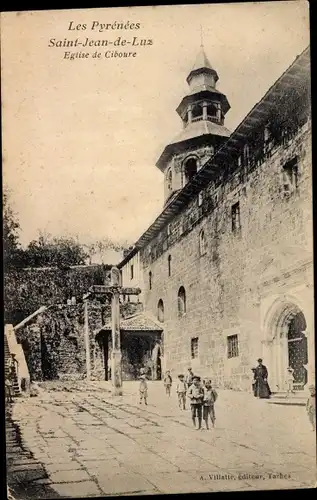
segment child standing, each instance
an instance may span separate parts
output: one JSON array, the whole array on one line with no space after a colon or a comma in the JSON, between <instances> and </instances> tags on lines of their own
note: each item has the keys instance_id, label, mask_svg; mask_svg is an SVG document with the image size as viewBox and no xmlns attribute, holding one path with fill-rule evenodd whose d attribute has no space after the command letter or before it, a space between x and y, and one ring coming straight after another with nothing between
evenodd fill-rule
<instances>
[{"instance_id":1,"label":"child standing","mask_svg":"<svg viewBox=\"0 0 317 500\"><path fill-rule=\"evenodd\" d=\"M315 431L316 427L316 404L315 387L314 385L310 385L309 388L310 395L307 401L306 405L306 409L308 416L310 422L312 426L312 430Z\"/></svg>"},{"instance_id":2,"label":"child standing","mask_svg":"<svg viewBox=\"0 0 317 500\"><path fill-rule=\"evenodd\" d=\"M193 424L196 429L199 430L201 429L202 417L202 407L204 396L204 390L201 384L200 377L194 375L192 384L189 388L188 392L188 396L190 400ZM198 419L198 429L196 426L196 416Z\"/></svg>"},{"instance_id":3,"label":"child standing","mask_svg":"<svg viewBox=\"0 0 317 500\"><path fill-rule=\"evenodd\" d=\"M144 400L144 404L147 405L148 387L146 376L144 374L140 376L139 394L140 398L139 403L140 405Z\"/></svg>"},{"instance_id":4,"label":"child standing","mask_svg":"<svg viewBox=\"0 0 317 500\"><path fill-rule=\"evenodd\" d=\"M184 410L186 409L186 391L187 389L186 384L184 379L184 375L181 374L177 376L179 380L176 387L176 391L178 396L178 399L179 407Z\"/></svg>"},{"instance_id":5,"label":"child standing","mask_svg":"<svg viewBox=\"0 0 317 500\"><path fill-rule=\"evenodd\" d=\"M164 384L166 391L167 396L170 397L171 394L172 378L170 374L170 371L166 371L166 373L164 379Z\"/></svg>"},{"instance_id":6,"label":"child standing","mask_svg":"<svg viewBox=\"0 0 317 500\"><path fill-rule=\"evenodd\" d=\"M290 393L294 393L294 370L290 367L288 367L287 370L287 375L286 379L287 387L287 397Z\"/></svg>"},{"instance_id":7,"label":"child standing","mask_svg":"<svg viewBox=\"0 0 317 500\"><path fill-rule=\"evenodd\" d=\"M203 418L205 422L206 426L206 429L209 430L208 420L210 419L212 423L213 428L215 424L215 411L214 406L218 396L217 392L212 387L211 381L207 380L205 383L204 393L203 406Z\"/></svg>"},{"instance_id":8,"label":"child standing","mask_svg":"<svg viewBox=\"0 0 317 500\"><path fill-rule=\"evenodd\" d=\"M5 387L6 401L7 403L11 403L13 402L12 391L12 382L10 378L11 377L6 377L5 382Z\"/></svg>"},{"instance_id":9,"label":"child standing","mask_svg":"<svg viewBox=\"0 0 317 500\"><path fill-rule=\"evenodd\" d=\"M192 384L194 375L191 368L188 368L187 374L185 378L185 382L188 389L191 385Z\"/></svg>"}]
</instances>

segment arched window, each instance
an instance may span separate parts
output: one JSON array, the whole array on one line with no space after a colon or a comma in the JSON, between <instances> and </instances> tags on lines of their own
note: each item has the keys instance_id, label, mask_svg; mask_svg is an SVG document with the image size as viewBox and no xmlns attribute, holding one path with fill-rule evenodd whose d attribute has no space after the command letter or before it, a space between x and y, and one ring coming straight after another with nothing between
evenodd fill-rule
<instances>
[{"instance_id":1,"label":"arched window","mask_svg":"<svg viewBox=\"0 0 317 500\"><path fill-rule=\"evenodd\" d=\"M158 303L158 307L157 314L158 319L160 322L164 322L164 306L163 301L161 298Z\"/></svg>"},{"instance_id":2,"label":"arched window","mask_svg":"<svg viewBox=\"0 0 317 500\"><path fill-rule=\"evenodd\" d=\"M192 111L192 119L198 118L201 117L202 119L203 110L201 105L197 104L193 106Z\"/></svg>"},{"instance_id":3,"label":"arched window","mask_svg":"<svg viewBox=\"0 0 317 500\"><path fill-rule=\"evenodd\" d=\"M168 276L171 276L171 255L169 255L168 258Z\"/></svg>"},{"instance_id":4,"label":"arched window","mask_svg":"<svg viewBox=\"0 0 317 500\"><path fill-rule=\"evenodd\" d=\"M152 287L152 273L150 270L149 275L149 288L151 291Z\"/></svg>"},{"instance_id":5,"label":"arched window","mask_svg":"<svg viewBox=\"0 0 317 500\"><path fill-rule=\"evenodd\" d=\"M173 176L172 171L170 168L167 173L167 187L170 192L172 190L172 186Z\"/></svg>"},{"instance_id":6,"label":"arched window","mask_svg":"<svg viewBox=\"0 0 317 500\"><path fill-rule=\"evenodd\" d=\"M180 317L186 313L186 295L185 290L183 286L181 286L178 292L178 313Z\"/></svg>"},{"instance_id":7,"label":"arched window","mask_svg":"<svg viewBox=\"0 0 317 500\"><path fill-rule=\"evenodd\" d=\"M200 255L204 255L206 252L206 243L204 230L201 230L199 234L199 245Z\"/></svg>"},{"instance_id":8,"label":"arched window","mask_svg":"<svg viewBox=\"0 0 317 500\"><path fill-rule=\"evenodd\" d=\"M187 159L184 164L184 170L185 184L197 173L198 169L198 161L196 158L192 157L191 157Z\"/></svg>"}]
</instances>

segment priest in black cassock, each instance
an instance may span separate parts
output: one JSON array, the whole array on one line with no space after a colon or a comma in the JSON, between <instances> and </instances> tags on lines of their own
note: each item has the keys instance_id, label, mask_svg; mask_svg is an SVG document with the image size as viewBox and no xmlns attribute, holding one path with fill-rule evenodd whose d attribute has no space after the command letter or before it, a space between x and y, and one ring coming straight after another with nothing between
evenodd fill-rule
<instances>
[{"instance_id":1,"label":"priest in black cassock","mask_svg":"<svg viewBox=\"0 0 317 500\"><path fill-rule=\"evenodd\" d=\"M271 391L267 380L268 378L268 371L266 367L262 364L262 360L260 357L258 360L258 365L254 370L254 393L255 397L261 398L270 398L271 394Z\"/></svg>"}]
</instances>

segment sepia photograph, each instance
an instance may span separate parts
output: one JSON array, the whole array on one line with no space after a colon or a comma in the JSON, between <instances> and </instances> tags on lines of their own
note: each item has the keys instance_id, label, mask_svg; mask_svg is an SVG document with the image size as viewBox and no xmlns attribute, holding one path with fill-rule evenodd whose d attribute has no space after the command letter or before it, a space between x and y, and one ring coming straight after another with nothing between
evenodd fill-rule
<instances>
[{"instance_id":1,"label":"sepia photograph","mask_svg":"<svg viewBox=\"0 0 317 500\"><path fill-rule=\"evenodd\" d=\"M311 103L311 78L309 2L303 0L221 3L1 12L1 61L4 307L4 371L6 482L8 500L23 500L303 489L316 488L316 430Z\"/></svg>"}]
</instances>

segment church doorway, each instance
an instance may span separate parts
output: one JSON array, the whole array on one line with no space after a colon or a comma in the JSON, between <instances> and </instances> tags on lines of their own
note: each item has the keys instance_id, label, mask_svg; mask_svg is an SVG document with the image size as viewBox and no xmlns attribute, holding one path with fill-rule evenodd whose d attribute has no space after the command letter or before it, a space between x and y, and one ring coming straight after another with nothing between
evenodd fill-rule
<instances>
[{"instance_id":1,"label":"church doorway","mask_svg":"<svg viewBox=\"0 0 317 500\"><path fill-rule=\"evenodd\" d=\"M302 312L298 312L291 320L288 326L288 332L287 336L288 344L288 365L294 370L293 374L294 378L294 390L302 390L307 382L307 371L305 367L308 362L307 339L304 333L306 329L306 323L305 318Z\"/></svg>"},{"instance_id":2,"label":"church doorway","mask_svg":"<svg viewBox=\"0 0 317 500\"><path fill-rule=\"evenodd\" d=\"M306 320L302 311L294 304L287 303L279 306L272 316L269 325L269 339L266 341L267 351L264 355L269 366L269 382L271 382L273 392L283 392L287 390L288 367L292 368L294 380L294 390L299 391L303 390L308 380L308 347L306 329Z\"/></svg>"}]
</instances>

